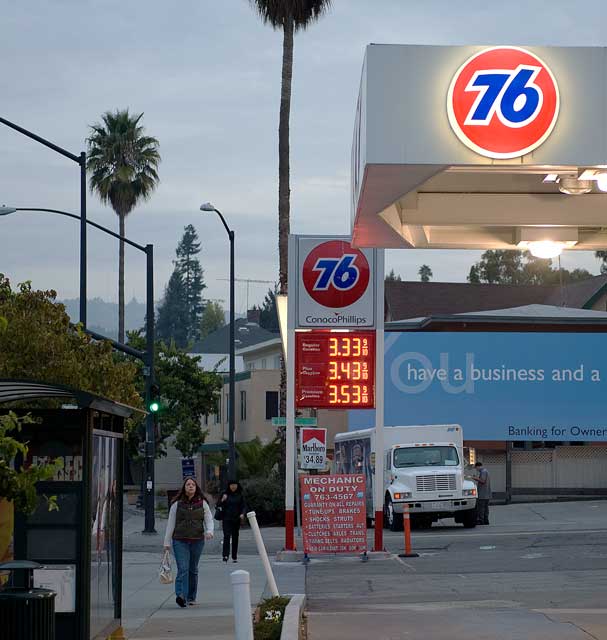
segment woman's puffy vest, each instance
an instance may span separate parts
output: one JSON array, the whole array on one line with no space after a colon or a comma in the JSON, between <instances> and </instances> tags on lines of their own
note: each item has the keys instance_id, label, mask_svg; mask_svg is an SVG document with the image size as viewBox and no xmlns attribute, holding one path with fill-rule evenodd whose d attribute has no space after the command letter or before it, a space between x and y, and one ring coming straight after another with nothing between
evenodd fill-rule
<instances>
[{"instance_id":1,"label":"woman's puffy vest","mask_svg":"<svg viewBox=\"0 0 607 640\"><path fill-rule=\"evenodd\" d=\"M178 539L202 539L204 536L204 500L196 502L178 502L177 508L175 530L174 528L173 538Z\"/></svg>"}]
</instances>

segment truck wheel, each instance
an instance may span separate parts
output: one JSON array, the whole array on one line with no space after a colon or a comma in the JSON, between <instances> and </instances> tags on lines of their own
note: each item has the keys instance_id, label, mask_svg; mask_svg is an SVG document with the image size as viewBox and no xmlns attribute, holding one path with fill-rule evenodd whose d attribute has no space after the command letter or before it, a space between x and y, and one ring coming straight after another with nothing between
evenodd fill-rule
<instances>
[{"instance_id":1,"label":"truck wheel","mask_svg":"<svg viewBox=\"0 0 607 640\"><path fill-rule=\"evenodd\" d=\"M398 531L402 530L403 526L403 518L402 514L395 513L393 506L392 501L389 499L386 505L387 516L387 520L388 528L392 531Z\"/></svg>"},{"instance_id":2,"label":"truck wheel","mask_svg":"<svg viewBox=\"0 0 607 640\"><path fill-rule=\"evenodd\" d=\"M461 520L463 524L464 528L475 528L477 523L476 517L477 519L476 509L467 510L462 513L462 518Z\"/></svg>"}]
</instances>

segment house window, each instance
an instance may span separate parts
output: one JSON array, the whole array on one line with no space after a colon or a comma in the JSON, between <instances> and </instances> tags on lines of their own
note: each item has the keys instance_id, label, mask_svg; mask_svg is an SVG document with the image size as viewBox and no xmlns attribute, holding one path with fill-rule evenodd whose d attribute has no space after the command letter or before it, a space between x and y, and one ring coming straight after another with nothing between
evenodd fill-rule
<instances>
[{"instance_id":1,"label":"house window","mask_svg":"<svg viewBox=\"0 0 607 640\"><path fill-rule=\"evenodd\" d=\"M245 421L246 419L246 391L241 391L240 394L240 400L241 404L240 406L241 410L240 413L240 417L241 421Z\"/></svg>"},{"instance_id":2,"label":"house window","mask_svg":"<svg viewBox=\"0 0 607 640\"><path fill-rule=\"evenodd\" d=\"M280 356L276 356L274 359L274 368L277 369L281 369L281 358Z\"/></svg>"},{"instance_id":3,"label":"house window","mask_svg":"<svg viewBox=\"0 0 607 640\"><path fill-rule=\"evenodd\" d=\"M204 416L204 424L206 427L209 423L209 416L210 415L206 414Z\"/></svg>"},{"instance_id":4,"label":"house window","mask_svg":"<svg viewBox=\"0 0 607 640\"><path fill-rule=\"evenodd\" d=\"M264 370L266 369L266 360L264 357L261 361L261 369Z\"/></svg>"},{"instance_id":5,"label":"house window","mask_svg":"<svg viewBox=\"0 0 607 640\"><path fill-rule=\"evenodd\" d=\"M277 391L266 391L266 409L265 413L266 420L270 420L275 417L279 416L279 402L278 397L279 395Z\"/></svg>"},{"instance_id":6,"label":"house window","mask_svg":"<svg viewBox=\"0 0 607 640\"><path fill-rule=\"evenodd\" d=\"M254 362L250 362L249 364L248 362L247 368L249 371L253 371L255 369L255 365Z\"/></svg>"}]
</instances>

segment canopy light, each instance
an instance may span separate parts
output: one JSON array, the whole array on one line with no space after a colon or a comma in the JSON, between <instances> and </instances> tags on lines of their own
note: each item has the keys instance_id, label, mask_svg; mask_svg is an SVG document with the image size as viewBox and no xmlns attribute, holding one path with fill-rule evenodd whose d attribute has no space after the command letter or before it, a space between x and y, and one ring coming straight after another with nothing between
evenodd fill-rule
<instances>
[{"instance_id":1,"label":"canopy light","mask_svg":"<svg viewBox=\"0 0 607 640\"><path fill-rule=\"evenodd\" d=\"M566 245L564 242L548 240L543 241L529 242L527 246L531 254L535 257L543 259L550 259L558 257L562 252Z\"/></svg>"},{"instance_id":2,"label":"canopy light","mask_svg":"<svg viewBox=\"0 0 607 640\"><path fill-rule=\"evenodd\" d=\"M596 178L597 184L598 189L603 192L607 192L607 173L599 173Z\"/></svg>"},{"instance_id":3,"label":"canopy light","mask_svg":"<svg viewBox=\"0 0 607 640\"><path fill-rule=\"evenodd\" d=\"M559 182L559 191L568 195L581 195L586 194L592 191L593 183L591 180L582 180L575 178L561 178Z\"/></svg>"}]
</instances>

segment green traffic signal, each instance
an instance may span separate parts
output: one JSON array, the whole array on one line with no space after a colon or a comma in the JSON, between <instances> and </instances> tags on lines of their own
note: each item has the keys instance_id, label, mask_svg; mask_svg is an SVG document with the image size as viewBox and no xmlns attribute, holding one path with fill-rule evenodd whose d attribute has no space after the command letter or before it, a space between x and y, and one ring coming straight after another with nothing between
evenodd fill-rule
<instances>
[{"instance_id":1,"label":"green traffic signal","mask_svg":"<svg viewBox=\"0 0 607 640\"><path fill-rule=\"evenodd\" d=\"M149 408L150 412L155 413L159 411L160 406L159 402L155 401L153 401L149 404Z\"/></svg>"}]
</instances>

